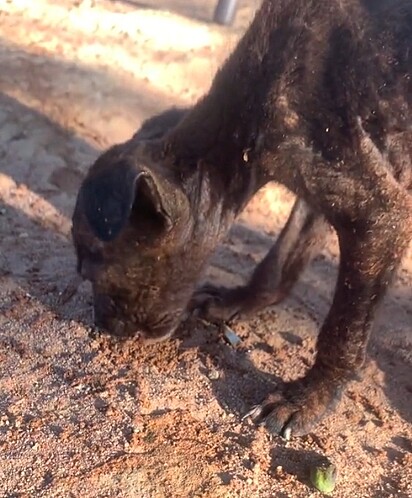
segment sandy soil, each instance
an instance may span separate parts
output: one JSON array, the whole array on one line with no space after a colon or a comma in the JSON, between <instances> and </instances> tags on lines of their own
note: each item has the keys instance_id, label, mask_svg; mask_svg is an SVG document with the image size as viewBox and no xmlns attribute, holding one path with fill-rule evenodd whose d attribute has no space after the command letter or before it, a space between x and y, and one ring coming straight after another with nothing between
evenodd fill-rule
<instances>
[{"instance_id":1,"label":"sandy soil","mask_svg":"<svg viewBox=\"0 0 412 498\"><path fill-rule=\"evenodd\" d=\"M120 342L97 333L91 326L91 300L88 284L83 284L76 295L63 306L58 298L75 274L75 259L68 235L76 191L86 169L102 148L128 137L146 117L171 105L192 103L207 89L213 74L245 28L259 1L243 0L234 27L222 29L209 23L216 0L77 1L73 0L0 0L0 497L102 498L107 497L212 497L278 498L321 496L308 484L307 469L324 455L337 465L339 475L334 497L412 497L412 251L407 256L378 319L362 379L351 384L338 410L312 434L287 443L240 419L253 403L259 402L278 380L296 378L311 364L317 329L329 306L336 274L337 250L334 238L306 273L290 298L282 305L268 309L249 321L238 320L230 325L243 340L237 349L225 342L221 329L192 320L169 343L139 348L133 341ZM268 249L288 216L293 196L278 186L269 186L254 199L215 256L209 274L222 282L242 282Z\"/></svg>"}]
</instances>

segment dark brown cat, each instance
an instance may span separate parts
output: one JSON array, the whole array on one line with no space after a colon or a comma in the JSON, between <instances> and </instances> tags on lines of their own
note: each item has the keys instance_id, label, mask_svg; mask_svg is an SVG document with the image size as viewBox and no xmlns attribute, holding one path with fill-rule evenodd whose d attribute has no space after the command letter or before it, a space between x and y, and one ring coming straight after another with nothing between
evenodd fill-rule
<instances>
[{"instance_id":1,"label":"dark brown cat","mask_svg":"<svg viewBox=\"0 0 412 498\"><path fill-rule=\"evenodd\" d=\"M346 384L362 364L374 314L412 237L412 199L407 190L412 187L412 2L406 0L265 0L244 37L216 76L208 94L189 110L171 110L148 121L132 139L107 151L93 165L80 190L73 219L73 236L78 258L78 271L93 284L96 323L114 334L138 335L158 341L172 335L186 310L198 307L204 315L225 319L239 312L249 312L281 300L289 291L303 269L323 243L326 231L333 225L339 239L341 259L334 300L318 336L316 362L303 378L289 383L251 412L255 421L265 423L269 430L286 436L303 434L312 428L335 403ZM208 286L195 289L209 256L253 194L269 181L281 182L298 196L289 221L273 248L258 266L246 286L233 289Z\"/></svg>"}]
</instances>

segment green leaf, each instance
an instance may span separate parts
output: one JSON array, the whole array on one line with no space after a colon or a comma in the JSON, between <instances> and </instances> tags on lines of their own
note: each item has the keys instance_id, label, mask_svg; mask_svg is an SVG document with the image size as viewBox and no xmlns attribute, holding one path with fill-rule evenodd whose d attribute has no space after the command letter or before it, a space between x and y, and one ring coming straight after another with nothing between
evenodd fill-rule
<instances>
[{"instance_id":1,"label":"green leaf","mask_svg":"<svg viewBox=\"0 0 412 498\"><path fill-rule=\"evenodd\" d=\"M331 464L322 465L313 467L310 470L310 479L312 483L320 492L325 493L330 493L334 490L336 482L337 470L335 465Z\"/></svg>"}]
</instances>

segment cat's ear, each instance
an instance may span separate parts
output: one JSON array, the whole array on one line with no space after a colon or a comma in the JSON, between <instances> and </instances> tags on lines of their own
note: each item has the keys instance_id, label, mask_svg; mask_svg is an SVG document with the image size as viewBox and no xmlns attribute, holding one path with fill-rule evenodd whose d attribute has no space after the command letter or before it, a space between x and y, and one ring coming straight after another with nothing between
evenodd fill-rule
<instances>
[{"instance_id":1,"label":"cat's ear","mask_svg":"<svg viewBox=\"0 0 412 498\"><path fill-rule=\"evenodd\" d=\"M82 209L93 232L101 241L106 242L114 240L129 222L133 216L133 220L148 221L144 219L156 216L157 221L160 219L165 230L169 229L178 215L177 209L182 203L177 201L181 194L173 183L158 174L152 173L148 168L140 169L127 160L122 160L105 169L101 172L86 178L81 187L79 194Z\"/></svg>"}]
</instances>

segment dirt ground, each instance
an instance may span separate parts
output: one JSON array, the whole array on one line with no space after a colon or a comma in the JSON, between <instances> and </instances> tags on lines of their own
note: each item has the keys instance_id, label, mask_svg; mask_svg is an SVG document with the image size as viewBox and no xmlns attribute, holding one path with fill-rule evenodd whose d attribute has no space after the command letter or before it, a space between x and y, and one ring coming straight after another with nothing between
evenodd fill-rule
<instances>
[{"instance_id":1,"label":"dirt ground","mask_svg":"<svg viewBox=\"0 0 412 498\"><path fill-rule=\"evenodd\" d=\"M220 328L192 320L168 343L142 347L131 340L123 342L98 334L92 327L90 288L84 283L72 299L63 304L59 298L75 274L75 258L69 237L70 219L77 188L88 167L102 148L129 137L144 118L171 105L192 103L206 91L217 68L246 27L259 0L243 0L233 28L221 28L209 23L216 0L88 0L0 0L0 496L4 498L31 497L81 498L128 497L292 498L321 496L308 484L308 468L324 455L338 467L338 480L333 496L343 498L412 497L412 250L408 253L377 321L362 379L351 384L335 414L326 419L314 433L287 443L241 417L282 379L292 379L303 373L311 362L317 330L331 302L337 263L335 238L305 273L291 297L280 306L269 308L251 320L230 324L243 341L236 349L225 341ZM286 219L293 197L279 186L269 186L253 200L214 257L208 276L223 282L242 282L272 243Z\"/></svg>"}]
</instances>

